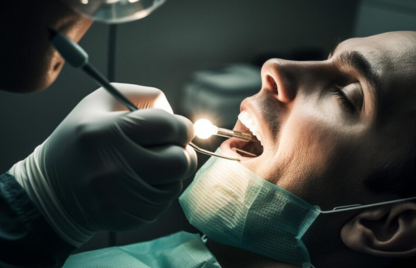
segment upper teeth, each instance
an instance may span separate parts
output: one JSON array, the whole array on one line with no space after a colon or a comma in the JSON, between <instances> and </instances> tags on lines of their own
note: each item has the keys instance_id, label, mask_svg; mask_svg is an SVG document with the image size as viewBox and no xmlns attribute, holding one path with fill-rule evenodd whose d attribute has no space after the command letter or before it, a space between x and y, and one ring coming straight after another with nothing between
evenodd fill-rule
<instances>
[{"instance_id":1,"label":"upper teeth","mask_svg":"<svg viewBox=\"0 0 416 268\"><path fill-rule=\"evenodd\" d=\"M257 132L258 130L256 122L246 111L242 111L238 116L238 118L242 124L243 124L248 128L250 129L254 136L256 136L259 141L261 141L261 138L258 132Z\"/></svg>"}]
</instances>

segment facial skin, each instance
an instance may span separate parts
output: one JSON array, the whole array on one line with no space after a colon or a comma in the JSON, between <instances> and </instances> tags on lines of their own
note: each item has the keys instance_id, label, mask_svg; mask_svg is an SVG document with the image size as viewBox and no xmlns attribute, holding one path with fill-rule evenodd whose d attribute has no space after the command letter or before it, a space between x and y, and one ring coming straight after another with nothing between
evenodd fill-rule
<instances>
[{"instance_id":1,"label":"facial skin","mask_svg":"<svg viewBox=\"0 0 416 268\"><path fill-rule=\"evenodd\" d=\"M2 1L0 4L0 36L2 52L0 54L0 89L15 92L23 93L40 91L45 89L53 83L59 74L64 63L63 59L53 47L49 40L49 36L48 27L62 32L74 41L78 42L91 25L93 21L76 13L57 0L32 0L30 1Z\"/></svg>"},{"instance_id":2,"label":"facial skin","mask_svg":"<svg viewBox=\"0 0 416 268\"><path fill-rule=\"evenodd\" d=\"M340 44L327 60L316 62L296 62L272 58L264 64L261 72L262 88L257 94L244 100L240 110L248 112L257 124L265 151L257 158L244 158L230 149L238 145L234 139L226 140L220 147L226 155L241 158L241 163L265 179L326 210L339 206L359 203L366 204L402 198L391 193L374 192L366 187L363 182L376 170L391 162L405 158L409 151L416 124L416 32L394 32L363 38L348 39ZM351 212L320 216L303 238L309 250L313 264L318 267L382 267L394 258L407 258L415 255L416 244L405 237L415 240L416 205L412 201L398 204ZM257 255L221 245L209 239L208 246L223 267L292 267ZM237 122L235 130L245 130L241 123Z\"/></svg>"}]
</instances>

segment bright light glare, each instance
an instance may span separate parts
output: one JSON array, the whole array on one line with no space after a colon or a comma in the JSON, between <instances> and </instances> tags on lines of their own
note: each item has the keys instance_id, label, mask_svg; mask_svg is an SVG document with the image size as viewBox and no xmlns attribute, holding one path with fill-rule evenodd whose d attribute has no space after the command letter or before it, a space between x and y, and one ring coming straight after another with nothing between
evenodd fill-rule
<instances>
[{"instance_id":1,"label":"bright light glare","mask_svg":"<svg viewBox=\"0 0 416 268\"><path fill-rule=\"evenodd\" d=\"M130 3L134 3L140 1L138 0L129 0Z\"/></svg>"},{"instance_id":2,"label":"bright light glare","mask_svg":"<svg viewBox=\"0 0 416 268\"><path fill-rule=\"evenodd\" d=\"M120 0L105 0L105 3L108 4L112 4L122 1Z\"/></svg>"},{"instance_id":3,"label":"bright light glare","mask_svg":"<svg viewBox=\"0 0 416 268\"><path fill-rule=\"evenodd\" d=\"M218 132L218 128L212 124L209 120L205 119L198 119L194 124L195 134L198 138L203 139L207 139L211 137L212 135L217 133Z\"/></svg>"},{"instance_id":4,"label":"bright light glare","mask_svg":"<svg viewBox=\"0 0 416 268\"><path fill-rule=\"evenodd\" d=\"M88 4L88 0L81 0L81 3L84 4Z\"/></svg>"}]
</instances>

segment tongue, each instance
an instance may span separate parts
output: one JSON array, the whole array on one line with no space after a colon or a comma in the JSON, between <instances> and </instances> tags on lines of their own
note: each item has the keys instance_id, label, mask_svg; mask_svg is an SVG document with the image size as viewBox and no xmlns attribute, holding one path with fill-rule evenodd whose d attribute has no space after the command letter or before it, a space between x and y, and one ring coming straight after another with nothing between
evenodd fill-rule
<instances>
[{"instance_id":1,"label":"tongue","mask_svg":"<svg viewBox=\"0 0 416 268\"><path fill-rule=\"evenodd\" d=\"M245 143L241 149L243 149L243 150L251 153L257 155L255 156L260 156L263 152L263 147L258 141L256 142L251 142Z\"/></svg>"}]
</instances>

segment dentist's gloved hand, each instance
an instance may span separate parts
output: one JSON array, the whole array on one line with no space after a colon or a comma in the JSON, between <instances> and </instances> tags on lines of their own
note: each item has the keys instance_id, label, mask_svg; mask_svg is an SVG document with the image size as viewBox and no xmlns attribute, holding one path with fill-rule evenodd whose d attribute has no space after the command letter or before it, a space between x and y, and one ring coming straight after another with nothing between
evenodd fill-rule
<instances>
[{"instance_id":1,"label":"dentist's gloved hand","mask_svg":"<svg viewBox=\"0 0 416 268\"><path fill-rule=\"evenodd\" d=\"M103 89L99 89L82 100L42 145L38 146L29 157L13 166L9 173L14 176L26 191L31 199L61 237L71 244L78 247L85 242L96 232L102 230L118 231L135 229L146 223L155 221L159 215L167 209L173 200L179 196L182 188L182 181L195 171L197 160L196 153L188 144L194 136L192 123L183 117L172 114L172 110L163 93L158 89L126 84L113 84L141 110L130 113L116 100Z\"/></svg>"}]
</instances>

